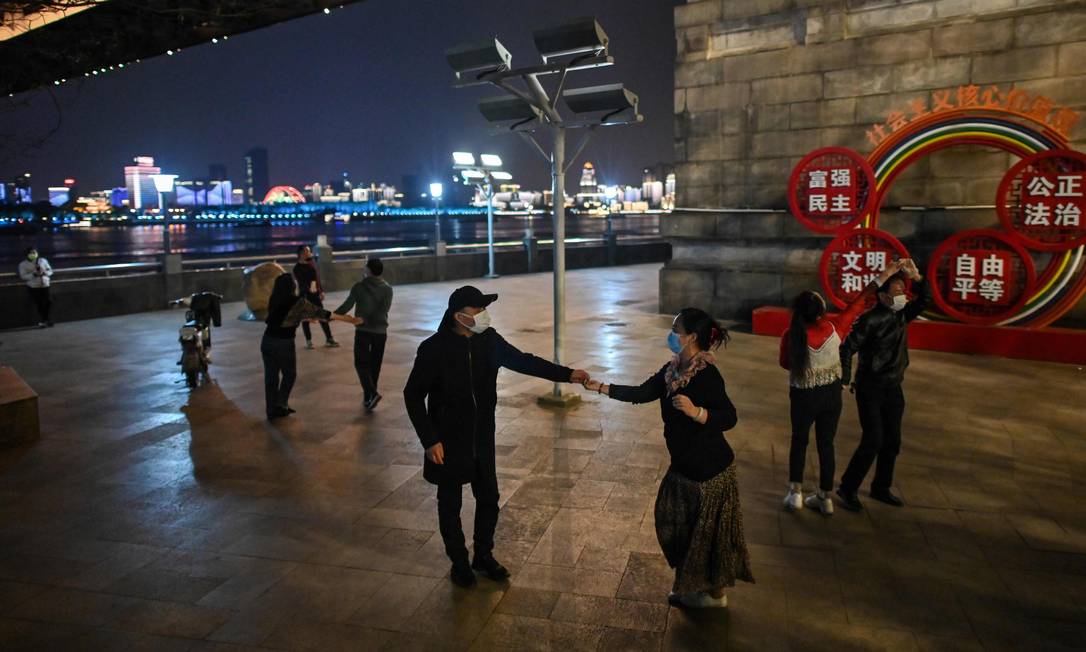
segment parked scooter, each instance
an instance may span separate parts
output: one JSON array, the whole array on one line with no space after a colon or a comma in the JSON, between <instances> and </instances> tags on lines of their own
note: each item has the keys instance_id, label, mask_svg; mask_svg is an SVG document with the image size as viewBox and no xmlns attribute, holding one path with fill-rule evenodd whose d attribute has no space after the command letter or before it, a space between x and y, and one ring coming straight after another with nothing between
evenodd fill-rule
<instances>
[{"instance_id":1,"label":"parked scooter","mask_svg":"<svg viewBox=\"0 0 1086 652\"><path fill-rule=\"evenodd\" d=\"M205 381L209 380L208 367L211 363L211 327L221 327L221 304L222 296L211 292L202 292L170 302L170 306L183 305L187 307L185 324L179 329L179 342L181 346L181 357L178 362L185 377L186 383L190 388L196 387L201 373Z\"/></svg>"}]
</instances>

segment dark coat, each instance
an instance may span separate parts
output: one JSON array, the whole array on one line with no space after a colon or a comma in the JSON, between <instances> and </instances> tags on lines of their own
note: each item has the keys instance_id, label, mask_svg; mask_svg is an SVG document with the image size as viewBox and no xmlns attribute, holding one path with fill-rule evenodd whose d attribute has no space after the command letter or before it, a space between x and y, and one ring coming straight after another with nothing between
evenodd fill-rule
<instances>
[{"instance_id":1,"label":"dark coat","mask_svg":"<svg viewBox=\"0 0 1086 652\"><path fill-rule=\"evenodd\" d=\"M495 413L497 401L496 381L499 368L505 367L517 372L558 382L568 382L573 370L520 351L510 344L492 328L470 338L457 334L447 318L439 331L420 344L412 370L404 390L407 412L424 450L441 441L444 449L444 465L436 465L426 458L424 462L424 478L434 484L471 482L477 471L495 473Z\"/></svg>"}]
</instances>

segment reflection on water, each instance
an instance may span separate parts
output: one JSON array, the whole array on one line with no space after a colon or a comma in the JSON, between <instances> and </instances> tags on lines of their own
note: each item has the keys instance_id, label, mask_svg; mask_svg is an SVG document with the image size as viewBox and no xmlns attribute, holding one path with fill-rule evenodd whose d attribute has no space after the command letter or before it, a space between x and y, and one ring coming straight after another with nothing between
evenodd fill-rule
<instances>
[{"instance_id":1,"label":"reflection on water","mask_svg":"<svg viewBox=\"0 0 1086 652\"><path fill-rule=\"evenodd\" d=\"M356 219L350 223L276 225L171 225L171 250L191 258L292 253L300 244L314 244L318 235L326 235L334 250L375 249L402 246L426 245L434 232L433 219ZM0 233L0 267L13 267L21 260L26 247L33 246L56 267L155 260L162 252L162 226L128 226L124 227L95 227L36 233ZM529 226L538 238L549 238L552 232L550 217L501 216L495 218L495 241L520 240ZM442 237L450 244L486 242L486 217L446 217L442 224ZM620 235L654 235L659 233L660 214L613 217L613 230ZM567 215L566 237L600 236L606 229L606 218Z\"/></svg>"}]
</instances>

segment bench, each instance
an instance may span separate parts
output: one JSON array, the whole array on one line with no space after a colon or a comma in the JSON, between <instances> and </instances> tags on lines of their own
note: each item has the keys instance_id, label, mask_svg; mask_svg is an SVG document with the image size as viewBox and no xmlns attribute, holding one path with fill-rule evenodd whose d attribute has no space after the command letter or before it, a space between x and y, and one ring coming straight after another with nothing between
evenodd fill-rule
<instances>
[{"instance_id":1,"label":"bench","mask_svg":"<svg viewBox=\"0 0 1086 652\"><path fill-rule=\"evenodd\" d=\"M29 443L37 440L40 436L40 428L38 406L38 396L19 376L10 366L0 366L0 446L9 446Z\"/></svg>"}]
</instances>

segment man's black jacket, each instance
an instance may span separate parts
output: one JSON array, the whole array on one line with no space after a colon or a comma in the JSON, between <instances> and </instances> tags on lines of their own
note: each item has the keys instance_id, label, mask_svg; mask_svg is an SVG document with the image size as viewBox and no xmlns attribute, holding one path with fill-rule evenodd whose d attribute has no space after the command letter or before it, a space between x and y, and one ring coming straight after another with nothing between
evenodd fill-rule
<instances>
[{"instance_id":1,"label":"man's black jacket","mask_svg":"<svg viewBox=\"0 0 1086 652\"><path fill-rule=\"evenodd\" d=\"M558 382L569 382L573 370L520 351L510 344L492 328L471 337L464 337L453 330L450 319L445 319L437 332L420 344L412 370L403 392L408 415L424 449L441 441L444 449L444 465L438 465L425 458L423 478L434 484L453 482L463 484L472 481L477 468L495 473L495 437L496 381L499 368L505 367L517 372Z\"/></svg>"},{"instance_id":2,"label":"man's black jacket","mask_svg":"<svg viewBox=\"0 0 1086 652\"><path fill-rule=\"evenodd\" d=\"M855 383L857 387L892 387L901 384L909 362L906 325L921 314L931 300L931 289L925 280L914 284L913 289L916 295L902 310L895 312L880 302L857 319L850 333L840 348L843 386L849 384L851 377L851 365L854 352L859 354Z\"/></svg>"}]
</instances>

